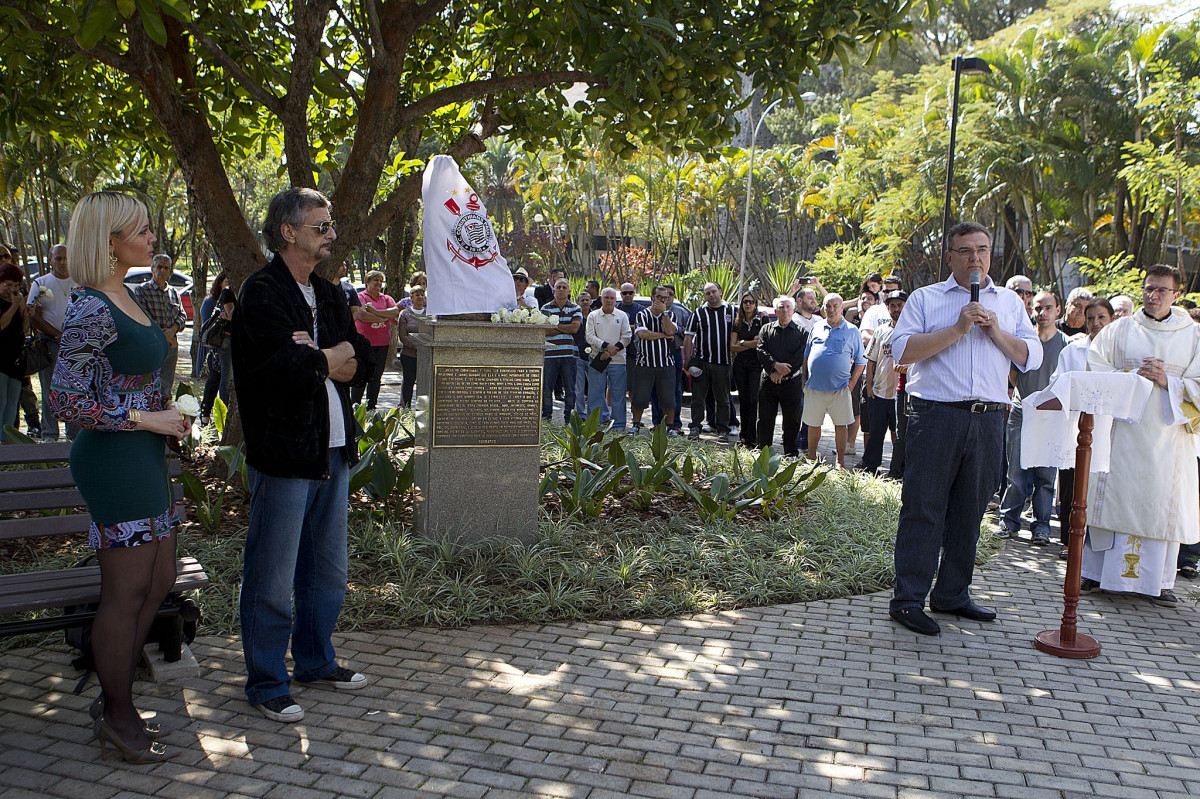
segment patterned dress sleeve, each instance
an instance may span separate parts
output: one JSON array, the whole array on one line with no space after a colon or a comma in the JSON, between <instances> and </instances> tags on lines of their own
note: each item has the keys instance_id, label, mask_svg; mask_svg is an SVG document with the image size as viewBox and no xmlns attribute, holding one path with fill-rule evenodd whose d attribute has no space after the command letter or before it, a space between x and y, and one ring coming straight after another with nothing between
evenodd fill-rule
<instances>
[{"instance_id":1,"label":"patterned dress sleeve","mask_svg":"<svg viewBox=\"0 0 1200 799\"><path fill-rule=\"evenodd\" d=\"M114 431L135 429L135 424L129 420L129 406L113 392L113 369L103 350L117 339L115 322L106 304L95 296L77 295L71 302L65 314L59 352L53 375L49 399L52 410L61 421L84 428Z\"/></svg>"}]
</instances>

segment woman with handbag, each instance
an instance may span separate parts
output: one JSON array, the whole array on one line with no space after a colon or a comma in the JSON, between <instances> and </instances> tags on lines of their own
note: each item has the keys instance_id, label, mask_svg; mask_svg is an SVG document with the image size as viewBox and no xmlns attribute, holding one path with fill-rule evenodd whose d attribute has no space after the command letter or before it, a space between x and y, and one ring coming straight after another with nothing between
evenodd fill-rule
<instances>
[{"instance_id":1,"label":"woman with handbag","mask_svg":"<svg viewBox=\"0 0 1200 799\"><path fill-rule=\"evenodd\" d=\"M17 425L22 381L25 376L25 367L23 353L27 312L26 300L22 289L24 277L23 271L14 264L7 262L0 266L0 441L8 441L2 430L4 425Z\"/></svg>"},{"instance_id":2,"label":"woman with handbag","mask_svg":"<svg viewBox=\"0 0 1200 799\"><path fill-rule=\"evenodd\" d=\"M202 345L209 374L205 384L201 405L201 419L203 426L211 423L211 414L217 395L227 406L229 402L229 389L232 384L232 366L229 327L236 298L226 274L223 270L214 280L208 296L202 304L201 313L204 321L201 331ZM206 338L218 346L211 346L206 342Z\"/></svg>"},{"instance_id":3,"label":"woman with handbag","mask_svg":"<svg viewBox=\"0 0 1200 799\"><path fill-rule=\"evenodd\" d=\"M103 750L110 743L124 759L135 764L161 762L177 755L153 741L162 731L141 720L132 698L133 679L142 648L159 607L176 582L175 529L178 524L166 459L166 441L186 435L187 421L159 391L160 369L168 354L168 342L161 329L150 320L122 281L129 268L150 266L155 240L144 204L128 195L101 191L82 198L72 214L68 238L68 269L80 287L73 294L64 319L62 342L52 381L51 406L59 418L81 428L70 453L71 473L90 513L89 545L96 549L101 573L101 591L92 632L93 659L103 694L92 704L96 736Z\"/></svg>"}]
</instances>

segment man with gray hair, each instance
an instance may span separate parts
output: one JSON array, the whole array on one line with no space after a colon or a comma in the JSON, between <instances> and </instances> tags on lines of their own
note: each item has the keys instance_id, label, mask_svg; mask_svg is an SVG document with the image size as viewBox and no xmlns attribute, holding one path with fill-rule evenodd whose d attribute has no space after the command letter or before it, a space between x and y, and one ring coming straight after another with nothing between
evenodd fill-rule
<instances>
[{"instance_id":1,"label":"man with gray hair","mask_svg":"<svg viewBox=\"0 0 1200 799\"><path fill-rule=\"evenodd\" d=\"M26 303L32 308L31 322L40 340L48 346L51 357L50 365L38 372L41 394L41 422L40 433L43 439L58 440L58 422L49 405L50 386L59 347L62 327L71 292L77 285L70 276L67 267L67 252L65 244L56 244L49 250L51 272L40 276L32 282ZM66 427L66 436L72 439L79 430L69 423Z\"/></svg>"},{"instance_id":2,"label":"man with gray hair","mask_svg":"<svg viewBox=\"0 0 1200 799\"><path fill-rule=\"evenodd\" d=\"M823 303L826 318L815 326L807 343L803 374L805 398L803 420L808 426L808 453L810 459L816 460L823 422L827 414L833 420L835 431L835 451L837 468L843 469L849 427L854 419L851 392L857 389L857 383L866 366L861 336L858 330L843 317L843 298L834 292L825 296Z\"/></svg>"},{"instance_id":3,"label":"man with gray hair","mask_svg":"<svg viewBox=\"0 0 1200 799\"><path fill-rule=\"evenodd\" d=\"M1014 275L1007 280L1004 287L1014 292L1020 296L1024 303L1028 315L1032 318L1033 310L1032 303L1036 293L1031 280L1027 277L1023 275Z\"/></svg>"},{"instance_id":4,"label":"man with gray hair","mask_svg":"<svg viewBox=\"0 0 1200 799\"><path fill-rule=\"evenodd\" d=\"M174 400L174 380L178 358L178 334L187 325L187 318L178 293L168 282L172 274L172 262L170 257L163 253L153 257L151 269L151 280L144 282L134 290L135 298L151 320L161 328L168 341L169 350L160 372L160 392L166 401Z\"/></svg>"},{"instance_id":5,"label":"man with gray hair","mask_svg":"<svg viewBox=\"0 0 1200 799\"><path fill-rule=\"evenodd\" d=\"M1110 303L1113 308L1113 320L1133 315L1135 308L1135 304L1131 296L1123 295L1117 295L1111 298Z\"/></svg>"},{"instance_id":6,"label":"man with gray hair","mask_svg":"<svg viewBox=\"0 0 1200 799\"><path fill-rule=\"evenodd\" d=\"M1087 305L1093 298L1092 292L1083 287L1077 287L1068 294L1063 316L1057 323L1057 328L1068 337L1072 337L1082 333L1086 333L1086 324L1085 313Z\"/></svg>"},{"instance_id":7,"label":"man with gray hair","mask_svg":"<svg viewBox=\"0 0 1200 799\"><path fill-rule=\"evenodd\" d=\"M759 447L770 447L773 441L775 418L778 409L782 409L783 425L782 440L785 455L800 457L797 442L800 425L802 386L801 374L809 334L795 322L795 302L792 297L784 295L772 301L777 318L763 327L759 335L757 354L763 373L760 379L758 399L758 416L755 440Z\"/></svg>"},{"instance_id":8,"label":"man with gray hair","mask_svg":"<svg viewBox=\"0 0 1200 799\"><path fill-rule=\"evenodd\" d=\"M305 710L290 697L291 679L346 691L365 687L366 677L339 664L331 640L346 591L349 468L358 461L357 427L350 404L349 384L372 369L374 357L369 341L358 332L342 289L314 272L316 265L329 257L336 232L327 198L311 188L293 188L277 194L270 202L262 234L275 259L245 280L232 321L232 358L235 385L244 434L250 498L240 602L240 617L247 676L245 691L249 702L274 722L302 721ZM290 642L295 668L290 676L285 659Z\"/></svg>"},{"instance_id":9,"label":"man with gray hair","mask_svg":"<svg viewBox=\"0 0 1200 799\"><path fill-rule=\"evenodd\" d=\"M615 431L624 433L626 422L626 407L625 400L627 388L626 350L633 336L628 316L616 307L618 295L616 288L608 287L600 290L600 309L591 311L586 320L585 333L586 341L591 350L590 363L579 365L588 370L587 409L589 414L598 407L601 411L601 420L606 423L611 420ZM606 387L611 401L611 414L605 403Z\"/></svg>"}]
</instances>

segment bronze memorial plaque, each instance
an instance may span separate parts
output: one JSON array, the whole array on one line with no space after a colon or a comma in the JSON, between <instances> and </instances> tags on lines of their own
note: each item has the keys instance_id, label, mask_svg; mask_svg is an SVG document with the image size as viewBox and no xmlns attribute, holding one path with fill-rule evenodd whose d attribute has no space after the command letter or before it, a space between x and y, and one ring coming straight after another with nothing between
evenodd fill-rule
<instances>
[{"instance_id":1,"label":"bronze memorial plaque","mask_svg":"<svg viewBox=\"0 0 1200 799\"><path fill-rule=\"evenodd\" d=\"M432 447L506 446L538 446L540 439L542 369L538 367L516 367L435 365L432 397Z\"/></svg>"}]
</instances>

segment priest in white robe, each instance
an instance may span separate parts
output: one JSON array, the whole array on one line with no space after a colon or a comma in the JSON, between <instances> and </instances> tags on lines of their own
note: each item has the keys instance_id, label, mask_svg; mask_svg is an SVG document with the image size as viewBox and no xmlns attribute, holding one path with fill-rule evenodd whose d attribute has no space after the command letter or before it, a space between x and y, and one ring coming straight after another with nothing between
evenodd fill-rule
<instances>
[{"instance_id":1,"label":"priest in white robe","mask_svg":"<svg viewBox=\"0 0 1200 799\"><path fill-rule=\"evenodd\" d=\"M1090 593L1097 589L1144 594L1160 606L1175 607L1178 601L1172 591L1175 582L1177 554L1181 543L1196 543L1200 535L1195 437L1185 429L1184 400L1200 404L1200 328L1184 309L1172 306L1180 292L1179 273L1171 266L1159 265L1148 268L1143 288L1143 308L1134 315L1116 320L1098 333L1087 352L1090 371L1133 371L1155 384L1140 423L1114 422L1112 433L1112 460L1110 472L1089 476L1089 532L1083 555L1081 593Z\"/></svg>"}]
</instances>

